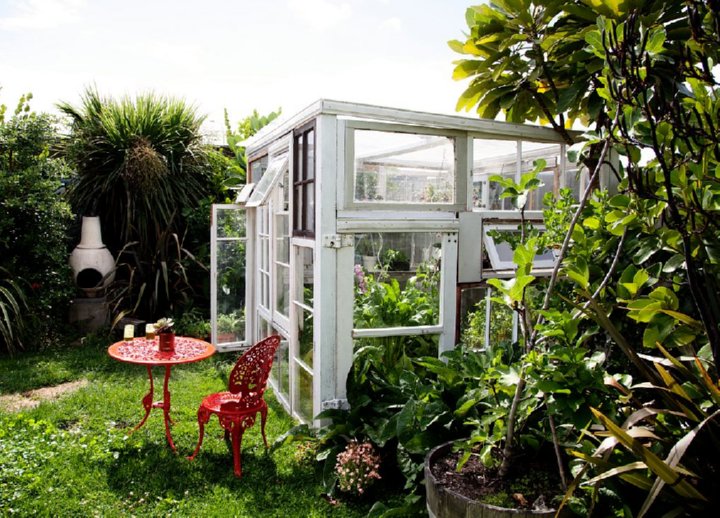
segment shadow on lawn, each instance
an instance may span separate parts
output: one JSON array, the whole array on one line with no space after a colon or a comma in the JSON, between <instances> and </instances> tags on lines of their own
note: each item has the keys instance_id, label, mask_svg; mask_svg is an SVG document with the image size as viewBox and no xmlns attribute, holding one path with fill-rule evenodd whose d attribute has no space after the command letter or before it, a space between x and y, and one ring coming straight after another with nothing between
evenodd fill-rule
<instances>
[{"instance_id":1,"label":"shadow on lawn","mask_svg":"<svg viewBox=\"0 0 720 518\"><path fill-rule=\"evenodd\" d=\"M211 448L204 448L193 462L185 457L191 452L182 450L176 455L163 443L146 444L136 447L128 445L108 467L108 487L122 498L131 492L147 494L149 498L159 498L168 495L190 495L194 498L210 497L218 492L218 488L240 493L249 508L264 509L281 504L274 498L283 498L283 505L287 504L288 493L300 498L319 498L319 494L308 494L308 479L315 476L312 470L293 469L283 473L278 470L276 455L287 455L287 451L274 454L266 452L264 446L248 444L242 454L243 475L241 479L234 476L230 444L210 433L206 440L217 443Z\"/></svg>"}]
</instances>

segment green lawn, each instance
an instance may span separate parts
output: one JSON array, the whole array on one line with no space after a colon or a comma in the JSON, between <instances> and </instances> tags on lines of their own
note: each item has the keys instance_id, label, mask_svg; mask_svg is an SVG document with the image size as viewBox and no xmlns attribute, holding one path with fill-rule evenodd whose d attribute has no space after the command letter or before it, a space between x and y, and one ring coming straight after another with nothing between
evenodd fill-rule
<instances>
[{"instance_id":1,"label":"green lawn","mask_svg":"<svg viewBox=\"0 0 720 518\"><path fill-rule=\"evenodd\" d=\"M12 412L0 407L0 516L202 516L277 517L365 516L371 504L354 502L331 505L323 496L321 477L312 466L295 459L293 444L266 454L262 441L259 423L245 433L243 444L243 477L237 480L232 473L232 455L214 416L209 424L202 450L194 463L186 460L197 439L196 408L204 395L222 389L236 355L217 355L203 362L173 368L171 380L173 435L179 454L175 456L165 441L161 410L153 410L145 426L132 435L127 435L142 416L141 398L147 391L147 374L143 367L118 363L105 354L109 339L95 338L78 347L69 347L0 359L0 396L87 378L88 385L55 401L45 402L35 409ZM270 444L295 424L269 393L270 410L267 431ZM155 369L156 400L161 398L162 369Z\"/></svg>"}]
</instances>

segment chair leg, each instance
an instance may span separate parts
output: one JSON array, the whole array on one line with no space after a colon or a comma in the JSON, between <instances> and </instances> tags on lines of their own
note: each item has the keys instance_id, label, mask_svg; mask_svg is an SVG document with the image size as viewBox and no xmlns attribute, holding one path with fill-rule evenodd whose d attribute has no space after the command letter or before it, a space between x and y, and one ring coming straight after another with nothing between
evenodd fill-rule
<instances>
[{"instance_id":1,"label":"chair leg","mask_svg":"<svg viewBox=\"0 0 720 518\"><path fill-rule=\"evenodd\" d=\"M192 455L187 458L191 461L194 460L198 453L201 447L204 437L204 428L210 417L208 412L201 407L198 411L198 415L199 437L198 442L194 451Z\"/></svg>"},{"instance_id":2,"label":"chair leg","mask_svg":"<svg viewBox=\"0 0 720 518\"><path fill-rule=\"evenodd\" d=\"M267 419L267 415L268 411L267 406L262 406L260 410L261 416L261 430L262 436L265 446L266 450L268 448L268 444L265 431L265 427Z\"/></svg>"},{"instance_id":3,"label":"chair leg","mask_svg":"<svg viewBox=\"0 0 720 518\"><path fill-rule=\"evenodd\" d=\"M241 448L242 438L244 430L240 422L239 421L234 423L233 428L231 433L233 454L234 472L236 477L242 477L241 460Z\"/></svg>"}]
</instances>

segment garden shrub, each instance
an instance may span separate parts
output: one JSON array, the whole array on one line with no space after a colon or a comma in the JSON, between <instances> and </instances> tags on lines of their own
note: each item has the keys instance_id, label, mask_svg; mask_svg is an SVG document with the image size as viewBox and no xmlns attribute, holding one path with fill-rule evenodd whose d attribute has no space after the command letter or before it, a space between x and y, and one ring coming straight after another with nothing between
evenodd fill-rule
<instances>
[{"instance_id":1,"label":"garden shrub","mask_svg":"<svg viewBox=\"0 0 720 518\"><path fill-rule=\"evenodd\" d=\"M85 92L80 108L65 103L58 106L71 120L71 134L66 147L69 158L77 169L77 179L69 188L69 198L77 215L100 215L104 241L118 261L117 283L124 288L116 306L139 316L153 320L192 300L194 289L188 271L197 261L193 252L186 244L188 226L186 209L195 209L210 192L210 178L207 155L200 130L204 118L196 114L195 108L183 101L151 94L117 100L103 97L95 90L89 89Z\"/></svg>"},{"instance_id":2,"label":"garden shrub","mask_svg":"<svg viewBox=\"0 0 720 518\"><path fill-rule=\"evenodd\" d=\"M0 239L0 267L4 268L26 295L28 310L23 314L28 328L33 333L25 337L18 335L25 347L38 347L45 344L49 335L60 327L65 320L69 300L74 292L68 260L69 249L68 230L73 218L69 206L62 195L63 181L71 176L71 171L63 160L55 156L53 146L57 143L56 120L48 115L30 113L23 99L17 114L0 125ZM16 344L3 343L5 350L12 350Z\"/></svg>"}]
</instances>

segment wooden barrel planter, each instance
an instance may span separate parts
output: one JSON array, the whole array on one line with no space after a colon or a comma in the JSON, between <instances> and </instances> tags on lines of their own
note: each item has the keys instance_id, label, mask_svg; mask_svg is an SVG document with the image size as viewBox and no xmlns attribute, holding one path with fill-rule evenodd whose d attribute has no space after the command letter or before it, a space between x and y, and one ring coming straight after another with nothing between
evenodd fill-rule
<instances>
[{"instance_id":1,"label":"wooden barrel planter","mask_svg":"<svg viewBox=\"0 0 720 518\"><path fill-rule=\"evenodd\" d=\"M518 518L550 518L555 516L556 510L539 511L525 510L500 507L473 500L440 485L431 471L430 466L434 464L436 460L441 458L448 454L451 450L453 442L449 442L440 445L429 452L426 458L424 467L426 488L426 500L427 508L430 518L503 518L507 517Z\"/></svg>"}]
</instances>

